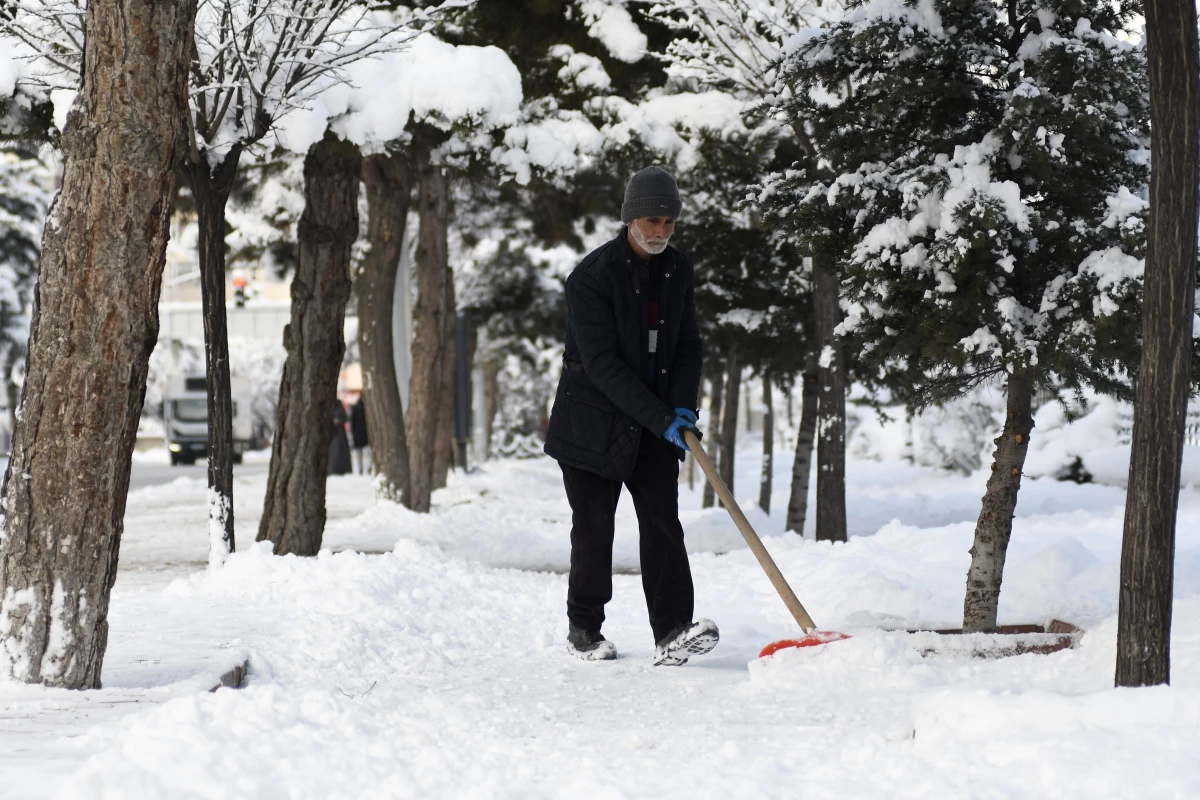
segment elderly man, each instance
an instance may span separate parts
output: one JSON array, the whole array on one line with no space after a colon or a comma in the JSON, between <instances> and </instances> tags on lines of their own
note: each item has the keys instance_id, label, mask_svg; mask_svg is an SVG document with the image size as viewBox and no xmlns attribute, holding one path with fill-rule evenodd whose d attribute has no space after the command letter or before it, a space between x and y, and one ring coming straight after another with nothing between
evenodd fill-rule
<instances>
[{"instance_id":1,"label":"elderly man","mask_svg":"<svg viewBox=\"0 0 1200 800\"><path fill-rule=\"evenodd\" d=\"M621 215L625 226L617 237L586 256L566 280L568 316L563 368L548 428L545 452L559 461L572 514L571 564L567 602L569 652L587 661L616 659L616 648L601 635L605 604L611 599L614 519L622 484L629 490L639 521L642 582L656 645L655 665L682 665L692 656L709 652L718 642L718 629L711 620L693 621L693 585L678 512L678 468L686 449L681 432L695 425L703 354L694 308L693 267L688 257L667 245L682 206L675 178L657 166L637 172L627 185Z\"/></svg>"}]
</instances>

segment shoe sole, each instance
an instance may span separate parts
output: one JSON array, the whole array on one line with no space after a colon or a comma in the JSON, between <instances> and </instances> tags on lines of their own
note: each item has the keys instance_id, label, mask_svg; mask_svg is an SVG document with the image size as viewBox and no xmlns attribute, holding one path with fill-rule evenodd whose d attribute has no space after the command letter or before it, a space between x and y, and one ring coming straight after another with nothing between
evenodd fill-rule
<instances>
[{"instance_id":1,"label":"shoe sole","mask_svg":"<svg viewBox=\"0 0 1200 800\"><path fill-rule=\"evenodd\" d=\"M703 631L695 636L677 643L669 647L661 659L654 662L654 666L679 666L687 663L689 657L695 655L703 655L713 650L719 641L719 635L712 631ZM689 655L683 656L677 655L681 652L685 652Z\"/></svg>"}]
</instances>

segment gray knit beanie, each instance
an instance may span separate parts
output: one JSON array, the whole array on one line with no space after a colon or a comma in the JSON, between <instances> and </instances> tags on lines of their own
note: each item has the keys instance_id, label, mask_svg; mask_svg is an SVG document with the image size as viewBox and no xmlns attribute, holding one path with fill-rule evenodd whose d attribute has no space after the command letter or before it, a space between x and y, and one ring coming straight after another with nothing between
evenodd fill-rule
<instances>
[{"instance_id":1,"label":"gray knit beanie","mask_svg":"<svg viewBox=\"0 0 1200 800\"><path fill-rule=\"evenodd\" d=\"M640 171L631 178L627 186L621 211L621 218L624 224L641 217L663 216L677 218L683 208L675 178L663 169L652 165Z\"/></svg>"}]
</instances>

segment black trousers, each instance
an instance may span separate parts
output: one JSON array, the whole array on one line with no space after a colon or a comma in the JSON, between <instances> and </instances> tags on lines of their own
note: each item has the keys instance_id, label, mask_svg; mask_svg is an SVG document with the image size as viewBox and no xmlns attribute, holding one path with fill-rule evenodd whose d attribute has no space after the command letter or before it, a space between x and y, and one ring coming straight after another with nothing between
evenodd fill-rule
<instances>
[{"instance_id":1,"label":"black trousers","mask_svg":"<svg viewBox=\"0 0 1200 800\"><path fill-rule=\"evenodd\" d=\"M661 641L675 626L693 621L694 593L683 530L678 517L678 451L675 446L643 429L635 470L624 484L632 498L639 523L642 582L655 641ZM612 599L612 553L615 529L614 518L622 486L620 481L608 479L582 469L561 464L568 501L572 509L571 556L567 608L569 622L586 630L599 631L604 620L604 605Z\"/></svg>"}]
</instances>

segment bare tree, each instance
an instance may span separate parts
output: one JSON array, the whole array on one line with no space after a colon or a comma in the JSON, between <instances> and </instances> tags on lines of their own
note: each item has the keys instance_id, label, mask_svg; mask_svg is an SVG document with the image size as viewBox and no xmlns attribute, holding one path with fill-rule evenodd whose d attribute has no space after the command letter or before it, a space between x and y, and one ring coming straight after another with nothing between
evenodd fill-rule
<instances>
[{"instance_id":1,"label":"bare tree","mask_svg":"<svg viewBox=\"0 0 1200 800\"><path fill-rule=\"evenodd\" d=\"M775 432L773 401L773 383L769 375L764 375L762 379L763 393L763 401L765 408L763 423L763 448L760 484L759 507L766 513L770 514L771 497L773 482L774 430Z\"/></svg>"},{"instance_id":2,"label":"bare tree","mask_svg":"<svg viewBox=\"0 0 1200 800\"><path fill-rule=\"evenodd\" d=\"M1136 686L1169 683L1175 528L1191 365L1196 277L1198 156L1196 143L1200 137L1200 94L1196 7L1187 0L1148 0L1145 4L1151 111L1152 161L1150 187L1150 210L1143 307L1144 342L1137 391L1122 552L1116 672L1116 686Z\"/></svg>"},{"instance_id":3,"label":"bare tree","mask_svg":"<svg viewBox=\"0 0 1200 800\"><path fill-rule=\"evenodd\" d=\"M192 191L197 211L208 390L210 529L221 533L210 537L216 550L209 561L217 562L234 549L232 407L226 313L226 208L242 155L263 140L283 114L307 107L316 95L343 80L345 68L360 60L398 49L448 9L462 6L466 0L446 0L440 6L417 10L401 7L386 13L354 0L200 0L196 15L192 51L189 124L194 134L179 163ZM4 27L37 50L50 69L46 81L57 86L73 86L83 45L80 28L83 0L24 0L23 13Z\"/></svg>"},{"instance_id":4,"label":"bare tree","mask_svg":"<svg viewBox=\"0 0 1200 800\"><path fill-rule=\"evenodd\" d=\"M141 0L91 0L83 23L88 43L79 93L62 135L64 179L45 229L21 414L4 483L5 534L0 543L0 672L17 680L78 689L99 688L108 632L107 611L117 566L132 454L144 397L149 356L158 335L157 305L169 231L169 216L187 101L188 40L195 16L195 0L148 2Z\"/></svg>"},{"instance_id":5,"label":"bare tree","mask_svg":"<svg viewBox=\"0 0 1200 800\"><path fill-rule=\"evenodd\" d=\"M719 469L720 476L729 488L734 491L737 424L741 389L742 367L741 356L736 345L730 345L727 355L727 371L724 395L724 404L720 438L721 442Z\"/></svg>"},{"instance_id":6,"label":"bare tree","mask_svg":"<svg viewBox=\"0 0 1200 800\"><path fill-rule=\"evenodd\" d=\"M847 541L847 527L845 497L846 379L845 361L841 345L834 336L834 330L842 320L836 276L819 267L814 269L814 312L819 353L817 376L818 399L816 433L817 437L817 484L816 539L820 541Z\"/></svg>"},{"instance_id":7,"label":"bare tree","mask_svg":"<svg viewBox=\"0 0 1200 800\"><path fill-rule=\"evenodd\" d=\"M808 505L808 492L817 420L819 383L816 371L816 360L814 356L810 367L801 375L802 387L801 414L793 463L791 488L785 530L803 535L806 522Z\"/></svg>"}]
</instances>

